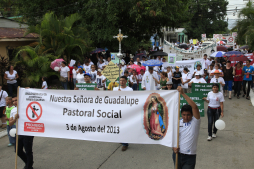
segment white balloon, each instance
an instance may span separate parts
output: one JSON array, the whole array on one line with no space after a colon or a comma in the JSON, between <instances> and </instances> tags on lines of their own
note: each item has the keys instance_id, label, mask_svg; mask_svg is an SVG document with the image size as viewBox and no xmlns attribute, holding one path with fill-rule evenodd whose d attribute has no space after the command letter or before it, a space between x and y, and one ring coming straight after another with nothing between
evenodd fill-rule
<instances>
[{"instance_id":1,"label":"white balloon","mask_svg":"<svg viewBox=\"0 0 254 169\"><path fill-rule=\"evenodd\" d=\"M16 128L14 128L10 130L9 133L11 137L15 137L16 135Z\"/></svg>"},{"instance_id":2,"label":"white balloon","mask_svg":"<svg viewBox=\"0 0 254 169\"><path fill-rule=\"evenodd\" d=\"M58 67L54 67L55 72L56 71L59 71L60 68Z\"/></svg>"},{"instance_id":3,"label":"white balloon","mask_svg":"<svg viewBox=\"0 0 254 169\"><path fill-rule=\"evenodd\" d=\"M223 130L226 126L224 121L219 119L219 121L218 119L215 123L215 127L219 130Z\"/></svg>"}]
</instances>

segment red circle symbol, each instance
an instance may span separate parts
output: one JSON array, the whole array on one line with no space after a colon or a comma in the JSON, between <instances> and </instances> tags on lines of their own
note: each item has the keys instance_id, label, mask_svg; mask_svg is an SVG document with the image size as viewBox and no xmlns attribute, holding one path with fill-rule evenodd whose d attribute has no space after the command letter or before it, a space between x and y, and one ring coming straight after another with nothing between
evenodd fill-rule
<instances>
[{"instance_id":1,"label":"red circle symbol","mask_svg":"<svg viewBox=\"0 0 254 169\"><path fill-rule=\"evenodd\" d=\"M229 37L228 40L229 42L233 42L234 38L233 40L233 37Z\"/></svg>"},{"instance_id":2,"label":"red circle symbol","mask_svg":"<svg viewBox=\"0 0 254 169\"><path fill-rule=\"evenodd\" d=\"M42 115L42 109L41 105L37 102L33 102L29 103L26 109L26 114L27 118L31 121L35 121L39 120ZM32 106L33 103L33 108ZM29 112L31 113L28 113ZM33 117L30 117L31 116Z\"/></svg>"}]
</instances>

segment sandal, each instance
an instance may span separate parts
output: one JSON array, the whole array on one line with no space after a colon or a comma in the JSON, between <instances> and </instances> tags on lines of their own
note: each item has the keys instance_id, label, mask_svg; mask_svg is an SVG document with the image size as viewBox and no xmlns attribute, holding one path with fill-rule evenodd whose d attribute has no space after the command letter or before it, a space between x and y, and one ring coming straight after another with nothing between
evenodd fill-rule
<instances>
[{"instance_id":1,"label":"sandal","mask_svg":"<svg viewBox=\"0 0 254 169\"><path fill-rule=\"evenodd\" d=\"M247 100L250 100L250 97L246 97Z\"/></svg>"}]
</instances>

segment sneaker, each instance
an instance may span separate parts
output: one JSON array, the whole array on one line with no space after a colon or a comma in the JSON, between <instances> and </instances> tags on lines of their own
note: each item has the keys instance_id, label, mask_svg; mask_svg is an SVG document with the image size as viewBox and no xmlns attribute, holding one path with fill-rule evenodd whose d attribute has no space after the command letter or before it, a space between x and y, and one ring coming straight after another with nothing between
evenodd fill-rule
<instances>
[{"instance_id":1,"label":"sneaker","mask_svg":"<svg viewBox=\"0 0 254 169\"><path fill-rule=\"evenodd\" d=\"M126 151L128 148L128 146L122 146L122 151Z\"/></svg>"},{"instance_id":2,"label":"sneaker","mask_svg":"<svg viewBox=\"0 0 254 169\"><path fill-rule=\"evenodd\" d=\"M212 136L212 138L216 138L217 137L215 133L213 133Z\"/></svg>"},{"instance_id":3,"label":"sneaker","mask_svg":"<svg viewBox=\"0 0 254 169\"><path fill-rule=\"evenodd\" d=\"M8 146L9 147L13 146L13 144L9 143Z\"/></svg>"},{"instance_id":4,"label":"sneaker","mask_svg":"<svg viewBox=\"0 0 254 169\"><path fill-rule=\"evenodd\" d=\"M211 141L212 139L212 137L210 136L208 136L207 141Z\"/></svg>"}]
</instances>

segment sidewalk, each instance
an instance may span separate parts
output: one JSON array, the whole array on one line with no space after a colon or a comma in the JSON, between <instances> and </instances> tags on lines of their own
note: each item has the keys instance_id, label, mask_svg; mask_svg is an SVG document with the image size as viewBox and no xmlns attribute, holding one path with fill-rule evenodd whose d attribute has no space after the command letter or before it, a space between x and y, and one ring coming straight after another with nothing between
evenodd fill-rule
<instances>
[{"instance_id":1,"label":"sidewalk","mask_svg":"<svg viewBox=\"0 0 254 169\"><path fill-rule=\"evenodd\" d=\"M0 127L0 138L1 138L7 135L7 128L3 129ZM2 125L1 119L0 121L0 125Z\"/></svg>"}]
</instances>

